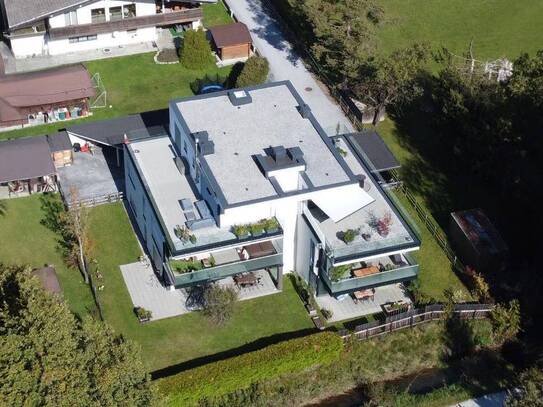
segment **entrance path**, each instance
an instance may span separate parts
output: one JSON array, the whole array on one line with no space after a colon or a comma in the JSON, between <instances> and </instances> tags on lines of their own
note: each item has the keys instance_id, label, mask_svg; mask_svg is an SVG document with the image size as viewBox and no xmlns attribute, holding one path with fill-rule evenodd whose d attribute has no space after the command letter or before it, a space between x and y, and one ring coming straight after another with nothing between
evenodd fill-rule
<instances>
[{"instance_id":1,"label":"entrance path","mask_svg":"<svg viewBox=\"0 0 543 407\"><path fill-rule=\"evenodd\" d=\"M320 84L305 67L301 59L294 51L291 45L285 38L281 30L280 26L268 12L259 0L226 0L229 7L239 21L247 25L252 36L254 44L260 54L268 59L273 81L290 80L302 97L311 108L313 113L328 135L335 135L338 124L340 125L340 133L353 132L353 127L340 108L331 97L323 91L324 85Z\"/></svg>"}]
</instances>

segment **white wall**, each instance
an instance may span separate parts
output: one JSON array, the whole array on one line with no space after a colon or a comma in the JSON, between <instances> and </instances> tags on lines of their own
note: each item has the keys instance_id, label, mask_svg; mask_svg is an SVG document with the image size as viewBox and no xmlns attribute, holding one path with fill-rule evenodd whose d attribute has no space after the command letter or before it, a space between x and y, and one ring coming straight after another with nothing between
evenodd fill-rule
<instances>
[{"instance_id":1,"label":"white wall","mask_svg":"<svg viewBox=\"0 0 543 407\"><path fill-rule=\"evenodd\" d=\"M103 8L105 9L106 21L109 21L109 8L132 4L135 2L132 1L106 0L94 2L78 8L77 11L77 21L78 25L83 24L88 24L92 23L91 14L91 9ZM153 15L156 13L155 3L154 0L138 0L136 2L136 16ZM49 19L49 24L51 28L64 27L65 25L65 14L59 14Z\"/></svg>"},{"instance_id":2,"label":"white wall","mask_svg":"<svg viewBox=\"0 0 543 407\"><path fill-rule=\"evenodd\" d=\"M45 44L44 34L40 35L26 37L23 37L11 39L11 48L13 53L16 58L22 58L35 55L42 55L44 52L44 42Z\"/></svg>"},{"instance_id":3,"label":"white wall","mask_svg":"<svg viewBox=\"0 0 543 407\"><path fill-rule=\"evenodd\" d=\"M137 43L155 41L156 39L156 27L149 27L147 28L140 28L134 33L121 32L101 34L97 35L97 39L82 42L70 43L69 39L65 39L52 41L48 41L49 55L55 55L88 50L108 48L116 47L122 45L133 44Z\"/></svg>"}]
</instances>

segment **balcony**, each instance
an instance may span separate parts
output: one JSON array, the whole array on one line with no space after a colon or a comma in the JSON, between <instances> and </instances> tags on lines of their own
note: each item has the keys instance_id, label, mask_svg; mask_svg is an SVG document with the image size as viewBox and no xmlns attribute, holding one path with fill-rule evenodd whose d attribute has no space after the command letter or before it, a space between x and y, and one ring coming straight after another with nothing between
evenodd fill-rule
<instances>
[{"instance_id":1,"label":"balcony","mask_svg":"<svg viewBox=\"0 0 543 407\"><path fill-rule=\"evenodd\" d=\"M193 8L174 12L128 18L115 21L103 21L102 17L96 16L96 23L53 28L49 30L50 39L55 40L83 36L111 33L115 31L122 31L133 30L139 28L169 25L185 23L201 20L203 16L202 8Z\"/></svg>"},{"instance_id":2,"label":"balcony","mask_svg":"<svg viewBox=\"0 0 543 407\"><path fill-rule=\"evenodd\" d=\"M414 279L418 276L419 267L411 256L407 254L399 255L376 259L367 264L354 263L349 265L336 267L331 267L328 272L321 271L320 276L333 294L338 294L356 291L362 289L386 285ZM345 277L341 276L342 272Z\"/></svg>"},{"instance_id":3,"label":"balcony","mask_svg":"<svg viewBox=\"0 0 543 407\"><path fill-rule=\"evenodd\" d=\"M180 261L171 260L168 265L174 280L174 284L177 288L199 284L205 282L217 280L238 274L274 267L281 266L283 262L282 243L281 239L276 241L268 241L263 243L250 245L237 249L230 249L217 252L202 260L186 261ZM178 265L183 263L183 269ZM189 267L185 267L188 263Z\"/></svg>"}]
</instances>

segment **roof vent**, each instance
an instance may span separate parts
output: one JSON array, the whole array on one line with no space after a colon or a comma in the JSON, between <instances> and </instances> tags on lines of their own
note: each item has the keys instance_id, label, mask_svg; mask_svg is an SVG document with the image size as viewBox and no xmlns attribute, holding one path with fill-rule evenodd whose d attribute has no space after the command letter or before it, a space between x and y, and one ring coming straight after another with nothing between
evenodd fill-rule
<instances>
[{"instance_id":1,"label":"roof vent","mask_svg":"<svg viewBox=\"0 0 543 407\"><path fill-rule=\"evenodd\" d=\"M303 105L299 105L297 108L303 118L306 119L310 116L311 112L311 111L310 107L306 104L301 104Z\"/></svg>"},{"instance_id":2,"label":"roof vent","mask_svg":"<svg viewBox=\"0 0 543 407\"><path fill-rule=\"evenodd\" d=\"M287 150L288 154L289 157L294 161L299 161L303 156L304 155L302 150L298 147L292 147Z\"/></svg>"},{"instance_id":3,"label":"roof vent","mask_svg":"<svg viewBox=\"0 0 543 407\"><path fill-rule=\"evenodd\" d=\"M281 160L286 158L287 154L285 147L281 146L271 147L271 155L273 159L277 162Z\"/></svg>"},{"instance_id":4,"label":"roof vent","mask_svg":"<svg viewBox=\"0 0 543 407\"><path fill-rule=\"evenodd\" d=\"M211 140L207 140L199 143L199 148L200 154L205 156L206 155L214 154L214 142Z\"/></svg>"},{"instance_id":5,"label":"roof vent","mask_svg":"<svg viewBox=\"0 0 543 407\"><path fill-rule=\"evenodd\" d=\"M239 106L249 104L253 101L250 95L247 91L242 89L237 89L239 90L233 90L228 92L228 96L231 102L234 106Z\"/></svg>"}]
</instances>

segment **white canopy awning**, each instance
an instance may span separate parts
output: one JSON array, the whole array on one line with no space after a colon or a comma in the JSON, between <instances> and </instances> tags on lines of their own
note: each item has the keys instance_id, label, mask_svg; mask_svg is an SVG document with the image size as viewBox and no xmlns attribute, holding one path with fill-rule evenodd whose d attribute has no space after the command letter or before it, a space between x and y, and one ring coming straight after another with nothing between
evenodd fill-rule
<instances>
[{"instance_id":1,"label":"white canopy awning","mask_svg":"<svg viewBox=\"0 0 543 407\"><path fill-rule=\"evenodd\" d=\"M354 184L355 185L349 185L344 187L326 191L326 194L321 194L312 198L313 202L336 223L355 212L366 206L374 201L374 199L358 185Z\"/></svg>"}]
</instances>

